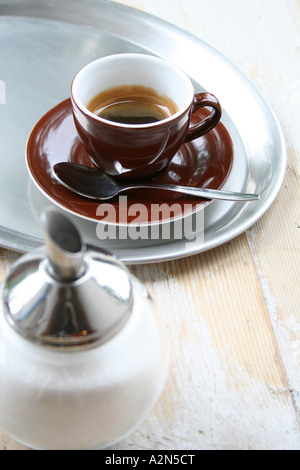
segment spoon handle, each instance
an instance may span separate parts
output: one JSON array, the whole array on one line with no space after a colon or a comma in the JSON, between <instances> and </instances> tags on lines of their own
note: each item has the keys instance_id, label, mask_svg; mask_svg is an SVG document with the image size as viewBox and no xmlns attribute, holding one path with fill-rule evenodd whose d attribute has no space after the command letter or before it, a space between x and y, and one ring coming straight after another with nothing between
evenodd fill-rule
<instances>
[{"instance_id":1,"label":"spoon handle","mask_svg":"<svg viewBox=\"0 0 300 470\"><path fill-rule=\"evenodd\" d=\"M184 194L198 197L206 199L216 199L232 201L245 201L258 200L261 196L258 194L244 193L238 192L219 190L212 189L206 188L194 188L185 186L162 184L164 185L156 184L145 184L141 185L135 184L122 188L122 191L139 188L140 189L161 189L166 190L173 191Z\"/></svg>"}]
</instances>

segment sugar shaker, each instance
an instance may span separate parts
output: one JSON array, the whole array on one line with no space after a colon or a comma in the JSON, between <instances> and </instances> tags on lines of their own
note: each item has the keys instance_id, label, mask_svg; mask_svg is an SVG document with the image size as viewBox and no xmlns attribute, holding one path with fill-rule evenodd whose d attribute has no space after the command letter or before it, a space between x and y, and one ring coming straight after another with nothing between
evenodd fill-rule
<instances>
[{"instance_id":1,"label":"sugar shaker","mask_svg":"<svg viewBox=\"0 0 300 470\"><path fill-rule=\"evenodd\" d=\"M42 215L45 242L43 246L20 257L10 270L0 289L0 427L16 440L33 449L46 450L85 450L106 448L125 438L140 426L159 398L164 386L168 370L169 351L166 332L152 299L142 283L114 256L100 249L85 245L81 235L72 221L62 212L49 208Z\"/></svg>"}]
</instances>

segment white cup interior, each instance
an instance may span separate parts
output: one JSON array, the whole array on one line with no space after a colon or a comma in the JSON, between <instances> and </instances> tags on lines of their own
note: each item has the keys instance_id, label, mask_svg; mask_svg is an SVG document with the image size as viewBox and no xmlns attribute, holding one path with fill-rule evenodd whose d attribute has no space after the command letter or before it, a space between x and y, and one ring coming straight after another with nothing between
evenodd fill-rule
<instances>
[{"instance_id":1,"label":"white cup interior","mask_svg":"<svg viewBox=\"0 0 300 470\"><path fill-rule=\"evenodd\" d=\"M117 54L98 59L84 67L75 77L72 84L72 96L78 106L86 108L91 99L95 97L98 93L110 88L123 85L140 85L154 89L160 95L165 95L173 101L180 110L169 119L173 118L179 113L181 113L190 106L194 95L194 91L192 83L185 73L165 60L150 55L138 54ZM84 109L85 113L89 110Z\"/></svg>"}]
</instances>

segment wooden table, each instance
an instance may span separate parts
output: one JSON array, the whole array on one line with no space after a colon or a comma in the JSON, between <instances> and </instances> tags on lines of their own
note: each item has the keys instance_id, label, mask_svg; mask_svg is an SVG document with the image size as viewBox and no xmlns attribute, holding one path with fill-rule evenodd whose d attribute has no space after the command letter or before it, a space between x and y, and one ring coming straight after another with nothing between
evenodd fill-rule
<instances>
[{"instance_id":1,"label":"wooden table","mask_svg":"<svg viewBox=\"0 0 300 470\"><path fill-rule=\"evenodd\" d=\"M171 360L169 376L161 399L144 424L133 434L112 449L180 449L209 450L300 449L300 365L299 256L300 224L299 202L300 148L300 0L294 0L178 0L122 0L121 3L141 9L182 27L211 45L226 56L258 87L277 115L286 138L288 162L284 183L276 200L264 216L245 233L220 247L198 255L175 261L130 267L132 271L148 288L160 308L171 343ZM0 248L0 281L4 278L7 269L19 255ZM26 449L0 430L0 450Z\"/></svg>"}]
</instances>

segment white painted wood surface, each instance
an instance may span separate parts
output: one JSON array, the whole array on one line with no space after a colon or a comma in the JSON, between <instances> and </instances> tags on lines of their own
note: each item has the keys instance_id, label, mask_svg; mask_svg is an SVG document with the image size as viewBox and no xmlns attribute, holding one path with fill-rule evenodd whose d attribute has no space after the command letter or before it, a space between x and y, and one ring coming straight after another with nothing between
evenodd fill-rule
<instances>
[{"instance_id":1,"label":"white painted wood surface","mask_svg":"<svg viewBox=\"0 0 300 470\"><path fill-rule=\"evenodd\" d=\"M275 202L259 222L244 234L220 247L203 254L172 262L131 267L132 272L145 283L160 308L171 343L171 363L169 377L162 397L154 410L143 425L127 439L116 445L113 449L165 449L300 450L300 352L299 267L300 215L299 211L300 139L300 0L119 0L124 4L138 8L167 20L197 36L225 55L258 87L277 115L285 135L288 153L288 163L284 184ZM0 248L0 281L4 276L8 267L19 255ZM0 450L26 449L0 430Z\"/></svg>"}]
</instances>

